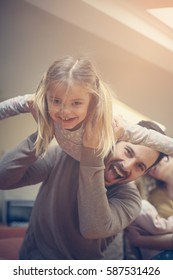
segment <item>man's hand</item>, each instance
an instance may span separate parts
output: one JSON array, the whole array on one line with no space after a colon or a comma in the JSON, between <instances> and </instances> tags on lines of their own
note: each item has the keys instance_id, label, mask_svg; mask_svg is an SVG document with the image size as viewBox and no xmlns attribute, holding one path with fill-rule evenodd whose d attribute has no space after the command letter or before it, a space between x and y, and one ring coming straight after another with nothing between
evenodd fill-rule
<instances>
[{"instance_id":1,"label":"man's hand","mask_svg":"<svg viewBox=\"0 0 173 280\"><path fill-rule=\"evenodd\" d=\"M139 231L134 228L130 227L131 228L127 228L125 232L126 232L126 235L128 239L129 239L131 244L135 246L140 247L141 245L142 240L142 236Z\"/></svg>"}]
</instances>

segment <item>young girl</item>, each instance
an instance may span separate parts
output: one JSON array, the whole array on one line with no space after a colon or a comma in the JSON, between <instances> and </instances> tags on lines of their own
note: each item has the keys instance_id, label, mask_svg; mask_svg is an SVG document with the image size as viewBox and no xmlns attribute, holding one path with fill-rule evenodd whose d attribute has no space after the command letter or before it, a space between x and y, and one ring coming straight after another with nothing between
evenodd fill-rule
<instances>
[{"instance_id":1,"label":"young girl","mask_svg":"<svg viewBox=\"0 0 173 280\"><path fill-rule=\"evenodd\" d=\"M114 144L114 137L111 124L112 120L112 103L111 95L103 85L90 61L84 58L76 59L72 57L66 57L53 63L43 77L39 85L35 95L28 95L11 99L1 103L0 108L0 117L1 119L21 113L33 111L36 117L38 125L38 136L35 143L36 153L39 154L47 150L48 145L54 136L60 145L65 151L76 159L80 159L80 147L82 143L82 137L84 129L86 137L91 137L94 135L90 135L90 126L96 122L99 128L99 142L97 148L104 157L110 151ZM32 100L33 102L33 109L32 106Z\"/></svg>"},{"instance_id":2,"label":"young girl","mask_svg":"<svg viewBox=\"0 0 173 280\"><path fill-rule=\"evenodd\" d=\"M112 96L103 84L90 61L83 58L76 59L72 57L65 57L53 63L43 77L35 94L31 95L19 96L0 103L0 120L20 113L32 112L38 124L38 135L35 144L36 154L39 155L46 151L50 142L54 136L62 149L74 158L80 161L80 154L81 146L86 139L91 139L92 143L93 133L93 126L97 123L97 134L98 143L92 145L104 158L113 149L115 140L119 139L131 142L135 144L140 144L151 147L166 154L173 154L173 139L172 139L153 130L149 130L140 126L129 124L124 121L119 123L119 119L113 118L112 109Z\"/></svg>"}]
</instances>

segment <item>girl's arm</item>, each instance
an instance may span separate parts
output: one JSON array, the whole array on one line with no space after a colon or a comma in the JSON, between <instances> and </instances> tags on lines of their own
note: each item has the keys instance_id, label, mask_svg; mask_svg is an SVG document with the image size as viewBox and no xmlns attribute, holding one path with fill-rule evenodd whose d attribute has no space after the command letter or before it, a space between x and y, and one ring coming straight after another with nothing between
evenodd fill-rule
<instances>
[{"instance_id":1,"label":"girl's arm","mask_svg":"<svg viewBox=\"0 0 173 280\"><path fill-rule=\"evenodd\" d=\"M133 228L129 228L131 229L127 229L126 232L127 236L130 241L134 246L148 249L163 250L169 250L173 249L173 234L154 235L141 235L140 232Z\"/></svg>"},{"instance_id":2,"label":"girl's arm","mask_svg":"<svg viewBox=\"0 0 173 280\"><path fill-rule=\"evenodd\" d=\"M138 216L135 221L135 225L138 227L139 227L149 234L155 234L155 235L171 233L173 232L173 216L168 217L167 219L160 217L157 211L153 205L147 201L146 200L142 200L142 206L140 214Z\"/></svg>"},{"instance_id":3,"label":"girl's arm","mask_svg":"<svg viewBox=\"0 0 173 280\"><path fill-rule=\"evenodd\" d=\"M0 102L0 120L13 116L17 115L21 113L25 113L32 112L33 108L32 107L32 99L34 96L34 94L28 94L23 96L19 96L3 101L4 102Z\"/></svg>"},{"instance_id":4,"label":"girl's arm","mask_svg":"<svg viewBox=\"0 0 173 280\"><path fill-rule=\"evenodd\" d=\"M115 122L118 126L114 125L113 126L115 133L115 138L123 141L127 141L132 143L134 144L138 144L153 148L154 149L168 155L173 155L173 139L154 130L146 128L136 124L132 124L125 121L125 120L121 119L118 117L116 122L116 117L115 117L113 122L115 125Z\"/></svg>"}]
</instances>

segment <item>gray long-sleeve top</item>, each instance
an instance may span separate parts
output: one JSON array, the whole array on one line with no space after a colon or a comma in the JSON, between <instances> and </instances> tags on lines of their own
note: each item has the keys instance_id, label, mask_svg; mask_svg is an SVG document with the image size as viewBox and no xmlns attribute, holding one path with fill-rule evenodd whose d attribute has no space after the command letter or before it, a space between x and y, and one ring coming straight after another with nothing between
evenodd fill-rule
<instances>
[{"instance_id":1,"label":"gray long-sleeve top","mask_svg":"<svg viewBox=\"0 0 173 280\"><path fill-rule=\"evenodd\" d=\"M75 160L65 153L57 146L51 147L45 156L37 158L33 150L33 144L36 138L36 134L33 134L16 147L7 153L2 159L0 163L0 189L11 189L42 182L32 213L27 233L21 249L20 256L21 259L102 259L104 256L104 251L115 235L129 225L137 216L140 210L140 199L139 194L133 184L117 185L106 188L104 182L104 162L102 158L98 157L92 149L87 148L83 148L80 162Z\"/></svg>"}]
</instances>

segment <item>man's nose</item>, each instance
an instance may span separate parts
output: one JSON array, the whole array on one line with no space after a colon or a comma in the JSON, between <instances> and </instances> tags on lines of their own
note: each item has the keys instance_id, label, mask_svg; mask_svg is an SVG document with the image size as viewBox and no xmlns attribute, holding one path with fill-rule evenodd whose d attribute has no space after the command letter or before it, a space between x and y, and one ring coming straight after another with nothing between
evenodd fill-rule
<instances>
[{"instance_id":1,"label":"man's nose","mask_svg":"<svg viewBox=\"0 0 173 280\"><path fill-rule=\"evenodd\" d=\"M135 159L131 158L126 160L123 162L123 167L125 171L130 172L132 171L135 165Z\"/></svg>"}]
</instances>

